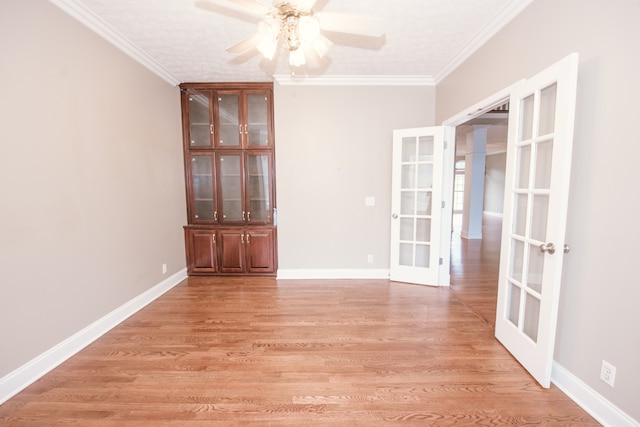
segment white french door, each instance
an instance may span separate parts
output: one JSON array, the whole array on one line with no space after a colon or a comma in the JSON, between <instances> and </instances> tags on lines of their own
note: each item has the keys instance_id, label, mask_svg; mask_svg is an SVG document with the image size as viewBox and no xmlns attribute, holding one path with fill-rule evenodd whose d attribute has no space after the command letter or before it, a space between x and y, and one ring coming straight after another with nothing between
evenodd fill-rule
<instances>
[{"instance_id":1,"label":"white french door","mask_svg":"<svg viewBox=\"0 0 640 427\"><path fill-rule=\"evenodd\" d=\"M421 284L438 285L442 208L441 210L444 139L444 127L427 127L421 128L395 130L393 136L391 245L390 280Z\"/></svg>"},{"instance_id":2,"label":"white french door","mask_svg":"<svg viewBox=\"0 0 640 427\"><path fill-rule=\"evenodd\" d=\"M510 95L510 104L504 212L495 335L542 386L548 388L550 384L563 260L565 252L565 231L573 136L578 60L578 54L573 54L533 77L513 86Z\"/></svg>"}]
</instances>

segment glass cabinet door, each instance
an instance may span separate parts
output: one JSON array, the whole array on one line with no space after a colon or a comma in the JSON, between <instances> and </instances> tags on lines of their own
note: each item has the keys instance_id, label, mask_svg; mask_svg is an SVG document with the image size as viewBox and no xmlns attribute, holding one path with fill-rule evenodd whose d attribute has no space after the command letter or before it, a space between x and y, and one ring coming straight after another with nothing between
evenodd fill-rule
<instances>
[{"instance_id":1,"label":"glass cabinet door","mask_svg":"<svg viewBox=\"0 0 640 427\"><path fill-rule=\"evenodd\" d=\"M192 92L188 94L189 132L189 143L191 148L208 147L212 147L213 131L213 125L211 121L212 116L211 113L210 92Z\"/></svg>"},{"instance_id":2,"label":"glass cabinet door","mask_svg":"<svg viewBox=\"0 0 640 427\"><path fill-rule=\"evenodd\" d=\"M191 183L193 203L191 215L193 223L204 222L211 222L217 220L216 215L214 193L213 154L191 154Z\"/></svg>"},{"instance_id":3,"label":"glass cabinet door","mask_svg":"<svg viewBox=\"0 0 640 427\"><path fill-rule=\"evenodd\" d=\"M247 121L244 131L248 147L264 147L269 146L269 117L268 115L270 103L269 98L266 93L248 93L246 97Z\"/></svg>"},{"instance_id":4,"label":"glass cabinet door","mask_svg":"<svg viewBox=\"0 0 640 427\"><path fill-rule=\"evenodd\" d=\"M239 106L239 97L238 93L218 93L217 99L218 101L218 135L218 147L240 147L241 139L241 133L244 130L240 122Z\"/></svg>"},{"instance_id":5,"label":"glass cabinet door","mask_svg":"<svg viewBox=\"0 0 640 427\"><path fill-rule=\"evenodd\" d=\"M271 155L266 154L251 154L247 156L247 194L248 204L247 221L252 222L260 222L269 223L271 220L272 209L270 172L271 168Z\"/></svg>"},{"instance_id":6,"label":"glass cabinet door","mask_svg":"<svg viewBox=\"0 0 640 427\"><path fill-rule=\"evenodd\" d=\"M245 212L243 207L242 198L243 194L242 189L243 184L242 173L242 154L220 154L218 167L219 175L219 194L220 212L219 219L221 223L238 222L243 222L245 219Z\"/></svg>"}]
</instances>

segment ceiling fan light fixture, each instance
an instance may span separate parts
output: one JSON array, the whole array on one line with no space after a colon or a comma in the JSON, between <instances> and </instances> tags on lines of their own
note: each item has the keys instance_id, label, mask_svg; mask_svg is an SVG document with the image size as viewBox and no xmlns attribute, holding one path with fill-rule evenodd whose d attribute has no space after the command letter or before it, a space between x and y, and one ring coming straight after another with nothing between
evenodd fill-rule
<instances>
[{"instance_id":1,"label":"ceiling fan light fixture","mask_svg":"<svg viewBox=\"0 0 640 427\"><path fill-rule=\"evenodd\" d=\"M329 49L333 44L328 38L320 34L318 36L311 44L314 50L319 57L323 58Z\"/></svg>"},{"instance_id":2,"label":"ceiling fan light fixture","mask_svg":"<svg viewBox=\"0 0 640 427\"><path fill-rule=\"evenodd\" d=\"M272 60L281 45L285 45L289 53L289 65L295 67L299 67L307 64L312 68L320 65L318 60L324 57L333 44L321 31L337 32L369 37L380 37L384 35L385 28L384 21L380 19L326 12L314 13L313 8L318 0L273 0L273 7L269 7L258 0L227 0L246 9L248 14L261 16L256 34L228 48L227 51L234 54L243 54L251 49L257 49L267 60Z\"/></svg>"},{"instance_id":3,"label":"ceiling fan light fixture","mask_svg":"<svg viewBox=\"0 0 640 427\"><path fill-rule=\"evenodd\" d=\"M289 64L294 67L299 67L305 65L306 61L304 51L303 49L296 49L294 50L290 50L289 57Z\"/></svg>"},{"instance_id":4,"label":"ceiling fan light fixture","mask_svg":"<svg viewBox=\"0 0 640 427\"><path fill-rule=\"evenodd\" d=\"M269 21L261 21L258 26L259 41L256 46L257 50L266 58L270 60L273 59L278 46L280 30L279 22L275 20Z\"/></svg>"}]
</instances>

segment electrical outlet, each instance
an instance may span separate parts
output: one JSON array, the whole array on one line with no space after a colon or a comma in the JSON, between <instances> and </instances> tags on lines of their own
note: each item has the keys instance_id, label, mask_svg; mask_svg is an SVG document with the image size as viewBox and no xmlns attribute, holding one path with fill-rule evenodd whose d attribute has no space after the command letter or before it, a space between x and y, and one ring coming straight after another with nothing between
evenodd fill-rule
<instances>
[{"instance_id":1,"label":"electrical outlet","mask_svg":"<svg viewBox=\"0 0 640 427\"><path fill-rule=\"evenodd\" d=\"M372 262L373 264L373 255L371 254L370 253L367 257L367 262L371 264Z\"/></svg>"},{"instance_id":2,"label":"electrical outlet","mask_svg":"<svg viewBox=\"0 0 640 427\"><path fill-rule=\"evenodd\" d=\"M616 371L615 367L609 363L603 360L601 368L600 379L607 383L612 387L614 386L615 377Z\"/></svg>"},{"instance_id":3,"label":"electrical outlet","mask_svg":"<svg viewBox=\"0 0 640 427\"><path fill-rule=\"evenodd\" d=\"M166 274L167 272L167 264L165 263L166 264L162 264L162 274Z\"/></svg>"}]
</instances>

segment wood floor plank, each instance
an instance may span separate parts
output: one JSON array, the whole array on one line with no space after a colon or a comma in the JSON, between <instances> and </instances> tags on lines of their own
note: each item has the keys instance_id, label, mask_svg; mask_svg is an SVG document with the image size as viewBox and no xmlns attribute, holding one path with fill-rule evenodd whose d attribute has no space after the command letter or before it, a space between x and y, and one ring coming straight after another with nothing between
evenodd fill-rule
<instances>
[{"instance_id":1,"label":"wood floor plank","mask_svg":"<svg viewBox=\"0 0 640 427\"><path fill-rule=\"evenodd\" d=\"M494 338L496 265L499 252L487 242L457 242L460 253L453 257L451 290L375 280L276 280L272 278L189 278L0 407L0 426L52 426L56 425L107 426L371 426L375 425L466 426L529 425L562 426L590 426L599 424L556 388L542 389Z\"/></svg>"}]
</instances>

